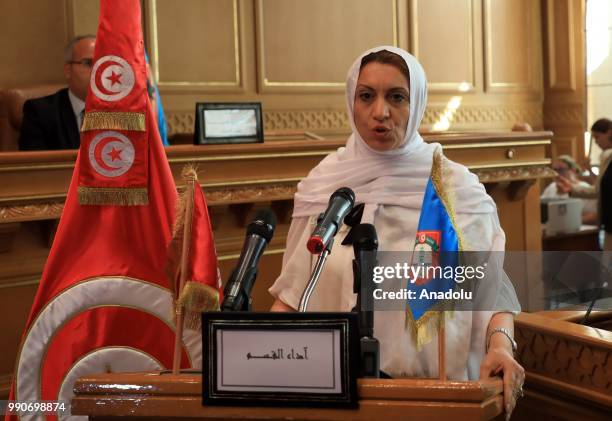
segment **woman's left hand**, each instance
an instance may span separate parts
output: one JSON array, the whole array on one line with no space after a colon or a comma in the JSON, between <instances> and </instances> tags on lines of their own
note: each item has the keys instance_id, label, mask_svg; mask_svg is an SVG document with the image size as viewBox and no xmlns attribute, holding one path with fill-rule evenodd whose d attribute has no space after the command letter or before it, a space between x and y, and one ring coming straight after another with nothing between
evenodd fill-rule
<instances>
[{"instance_id":1,"label":"woman's left hand","mask_svg":"<svg viewBox=\"0 0 612 421\"><path fill-rule=\"evenodd\" d=\"M481 364L480 375L480 379L486 379L501 374L503 375L504 395L504 406L506 413L506 419L508 420L516 405L516 400L524 394L522 389L525 377L524 370L522 366L515 360L511 352L506 347L490 347L487 353Z\"/></svg>"}]
</instances>

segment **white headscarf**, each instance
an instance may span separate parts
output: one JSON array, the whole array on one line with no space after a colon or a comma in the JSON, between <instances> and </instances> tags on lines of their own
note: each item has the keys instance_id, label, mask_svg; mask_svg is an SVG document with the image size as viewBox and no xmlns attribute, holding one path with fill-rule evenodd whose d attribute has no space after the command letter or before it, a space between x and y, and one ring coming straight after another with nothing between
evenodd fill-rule
<instances>
[{"instance_id":1,"label":"white headscarf","mask_svg":"<svg viewBox=\"0 0 612 421\"><path fill-rule=\"evenodd\" d=\"M433 155L436 150L442 147L438 144L428 144L424 142L418 131L427 104L427 83L424 71L417 59L400 48L389 46L380 46L367 51L357 58L349 70L346 83L346 101L352 133L345 146L323 159L298 186L294 202L294 217L317 215L326 209L331 194L340 187L350 187L356 193L356 203L366 203L362 222L372 222L376 211L379 205L395 205L416 209L420 209L426 184L430 175ZM382 50L386 50L396 54L404 60L409 70L409 118L403 144L395 149L384 151L377 151L369 147L359 134L354 121L354 104L356 87L359 76L362 58L367 55ZM495 211L495 205L478 182L477 178L463 167L455 164L459 169L460 180L453 180L453 184L460 186L457 192L471 203L456 207L457 211L465 210L469 212L486 212ZM479 199L473 198L474 192Z\"/></svg>"}]
</instances>

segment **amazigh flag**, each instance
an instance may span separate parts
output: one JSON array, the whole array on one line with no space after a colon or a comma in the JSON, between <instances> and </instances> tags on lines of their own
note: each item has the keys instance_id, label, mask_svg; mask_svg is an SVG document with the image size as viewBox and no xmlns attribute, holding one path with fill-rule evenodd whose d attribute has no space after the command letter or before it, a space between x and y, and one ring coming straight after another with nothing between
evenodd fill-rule
<instances>
[{"instance_id":1,"label":"amazigh flag","mask_svg":"<svg viewBox=\"0 0 612 421\"><path fill-rule=\"evenodd\" d=\"M442 154L439 150L434 153L431 175L428 180L422 204L417 231L412 263L416 270L421 270L421 276L409 283L408 289L415 292L414 299L407 300L407 326L411 329L418 348L431 340L435 335L441 321L440 308L441 299L434 298L436 292L445 292L455 288L454 277L438 276L454 269L458 263L458 253L461 249L461 238L454 222L453 208L445 189L442 171ZM429 271L429 277L427 269L438 267L438 271Z\"/></svg>"},{"instance_id":2,"label":"amazigh flag","mask_svg":"<svg viewBox=\"0 0 612 421\"><path fill-rule=\"evenodd\" d=\"M174 340L173 297L165 270L177 195L174 183L147 96L145 66L139 0L102 0L91 82L86 104L86 122L77 161L58 228L27 323L19 355L10 398L20 402L37 400L68 401L72 398L74 380L90 373L163 369L172 366ZM186 330L183 336L182 367L201 366L201 343L197 332Z\"/></svg>"}]
</instances>

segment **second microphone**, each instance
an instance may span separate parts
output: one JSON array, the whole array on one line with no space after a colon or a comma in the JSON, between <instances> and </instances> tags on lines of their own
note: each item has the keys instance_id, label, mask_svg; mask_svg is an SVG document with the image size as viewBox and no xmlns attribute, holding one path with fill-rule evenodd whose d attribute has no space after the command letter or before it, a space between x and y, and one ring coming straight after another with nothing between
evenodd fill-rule
<instances>
[{"instance_id":1,"label":"second microphone","mask_svg":"<svg viewBox=\"0 0 612 421\"><path fill-rule=\"evenodd\" d=\"M223 311L246 311L250 310L250 296L257 274L257 266L265 248L272 238L276 224L276 218L273 212L267 208L258 212L253 221L248 226L245 240L237 265L231 275L226 284L224 291L224 299L221 307Z\"/></svg>"}]
</instances>

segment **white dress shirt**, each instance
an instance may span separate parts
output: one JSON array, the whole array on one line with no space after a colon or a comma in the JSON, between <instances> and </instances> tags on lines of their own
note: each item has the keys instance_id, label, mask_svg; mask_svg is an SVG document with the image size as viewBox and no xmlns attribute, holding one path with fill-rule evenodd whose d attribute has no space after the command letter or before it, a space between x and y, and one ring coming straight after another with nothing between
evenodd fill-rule
<instances>
[{"instance_id":1,"label":"white dress shirt","mask_svg":"<svg viewBox=\"0 0 612 421\"><path fill-rule=\"evenodd\" d=\"M77 97L68 89L68 94L71 105L76 119L79 132L83 122L83 117L85 106L85 102Z\"/></svg>"}]
</instances>

